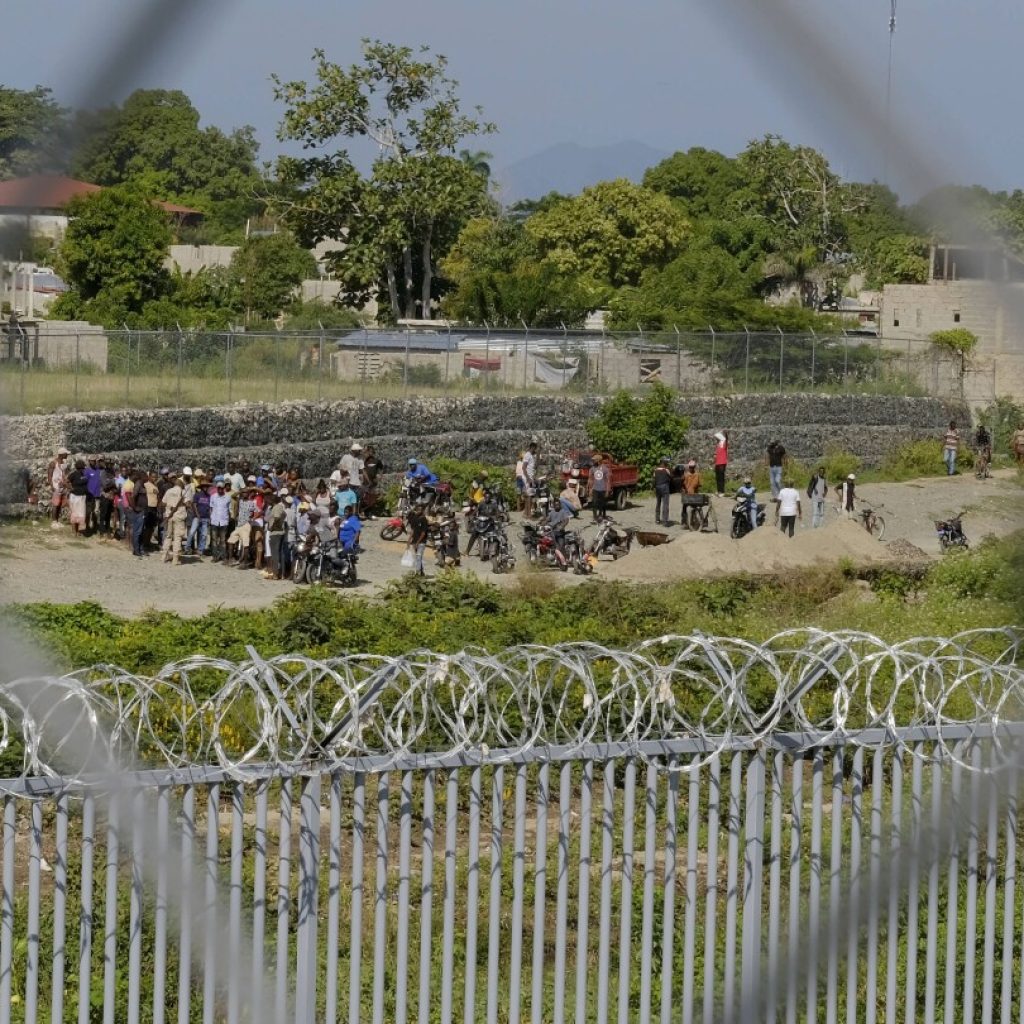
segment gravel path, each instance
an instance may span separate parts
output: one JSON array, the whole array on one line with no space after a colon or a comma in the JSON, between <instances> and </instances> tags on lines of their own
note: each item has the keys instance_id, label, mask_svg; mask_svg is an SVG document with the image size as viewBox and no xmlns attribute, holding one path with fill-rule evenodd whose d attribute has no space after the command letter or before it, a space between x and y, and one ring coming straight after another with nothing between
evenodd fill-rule
<instances>
[{"instance_id":1,"label":"gravel path","mask_svg":"<svg viewBox=\"0 0 1024 1024\"><path fill-rule=\"evenodd\" d=\"M939 555L932 520L965 510L964 530L974 543L991 534L999 536L1024 528L1024 494L1013 471L1003 470L984 482L966 474L952 478L930 478L896 484L864 484L861 497L874 506L881 506L888 523L884 543L873 540L859 527L836 516L829 505L830 523L818 532L802 526L792 541L769 528L736 543L728 538L731 499L715 499L721 534L691 534L671 525L672 544L658 548L636 549L619 561L602 560L595 577L639 582L687 577L711 577L737 571L774 572L801 565L833 563L845 557L859 564L890 560L895 553L888 548L896 540L902 557L912 544L933 558ZM159 554L134 560L122 543L72 537L68 527L56 532L43 522L0 525L0 603L47 601L62 603L96 601L115 613L132 616L154 608L193 617L217 606L262 607L295 589L290 582L266 581L255 571L238 571L195 558L178 567L162 564ZM364 543L367 549L359 561L360 586L349 592L372 597L384 583L401 576L402 543L381 541L378 521L366 525ZM653 529L653 499L639 502L615 517L622 525ZM475 558L464 559L462 570L503 586L513 585L518 575L497 576ZM545 570L565 586L579 583L581 578ZM512 531L517 557L521 556L517 515ZM525 571L521 557L517 572Z\"/></svg>"}]
</instances>

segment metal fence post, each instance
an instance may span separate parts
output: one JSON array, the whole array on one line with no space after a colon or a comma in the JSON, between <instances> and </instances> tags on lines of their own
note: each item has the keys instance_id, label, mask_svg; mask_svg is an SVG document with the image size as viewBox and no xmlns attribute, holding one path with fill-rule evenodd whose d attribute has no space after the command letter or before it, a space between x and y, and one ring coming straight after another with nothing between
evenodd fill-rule
<instances>
[{"instance_id":1,"label":"metal fence post","mask_svg":"<svg viewBox=\"0 0 1024 1024\"><path fill-rule=\"evenodd\" d=\"M78 413L78 377L79 373L82 368L81 360L82 352L82 337L76 330L75 335L75 412Z\"/></svg>"},{"instance_id":2,"label":"metal fence post","mask_svg":"<svg viewBox=\"0 0 1024 1024\"><path fill-rule=\"evenodd\" d=\"M183 336L180 323L176 324L178 332L177 345L177 370L176 393L176 408L181 408L182 365L183 353Z\"/></svg>"},{"instance_id":3,"label":"metal fence post","mask_svg":"<svg viewBox=\"0 0 1024 1024\"><path fill-rule=\"evenodd\" d=\"M410 345L411 335L411 328L406 325L406 340L404 360L403 383L403 397L408 397L409 371Z\"/></svg>"},{"instance_id":4,"label":"metal fence post","mask_svg":"<svg viewBox=\"0 0 1024 1024\"><path fill-rule=\"evenodd\" d=\"M226 341L225 364L225 369L228 393L228 402L231 403L232 399L232 388L233 384L232 365L233 334L228 334Z\"/></svg>"},{"instance_id":5,"label":"metal fence post","mask_svg":"<svg viewBox=\"0 0 1024 1024\"><path fill-rule=\"evenodd\" d=\"M320 844L321 780L319 774L314 774L305 780L300 799L298 904L296 958L296 1024L313 1024L316 1016L318 952L317 943Z\"/></svg>"},{"instance_id":6,"label":"metal fence post","mask_svg":"<svg viewBox=\"0 0 1024 1024\"><path fill-rule=\"evenodd\" d=\"M906 368L905 374L904 395L908 394L911 376L911 339L907 338L907 345Z\"/></svg>"},{"instance_id":7,"label":"metal fence post","mask_svg":"<svg viewBox=\"0 0 1024 1024\"><path fill-rule=\"evenodd\" d=\"M816 351L817 339L815 331L811 327L810 330L812 341L811 364L810 384L812 389L815 387L816 368Z\"/></svg>"},{"instance_id":8,"label":"metal fence post","mask_svg":"<svg viewBox=\"0 0 1024 1024\"><path fill-rule=\"evenodd\" d=\"M279 396L280 366L280 357L281 339L280 334L274 335L274 356L275 368L273 398L274 402L277 403Z\"/></svg>"},{"instance_id":9,"label":"metal fence post","mask_svg":"<svg viewBox=\"0 0 1024 1024\"><path fill-rule=\"evenodd\" d=\"M126 405L130 404L131 359L132 343L131 332L127 325L128 324L124 324L127 344L126 375L126 389L125 393Z\"/></svg>"},{"instance_id":10,"label":"metal fence post","mask_svg":"<svg viewBox=\"0 0 1024 1024\"><path fill-rule=\"evenodd\" d=\"M750 366L750 333L745 324L743 326L746 338L745 373L745 383L744 387L745 393L749 394L750 388L749 380Z\"/></svg>"},{"instance_id":11,"label":"metal fence post","mask_svg":"<svg viewBox=\"0 0 1024 1024\"><path fill-rule=\"evenodd\" d=\"M567 329L563 321L561 322L562 336L561 356L562 366L562 390L565 391L567 380L566 375L567 363L566 365L567 355Z\"/></svg>"},{"instance_id":12,"label":"metal fence post","mask_svg":"<svg viewBox=\"0 0 1024 1024\"><path fill-rule=\"evenodd\" d=\"M673 327L676 338L676 387L678 393L681 389L681 338L678 326L674 324Z\"/></svg>"},{"instance_id":13,"label":"metal fence post","mask_svg":"<svg viewBox=\"0 0 1024 1024\"><path fill-rule=\"evenodd\" d=\"M642 326L638 322L637 327L639 338L638 365L638 375L637 379L638 385L643 383L643 369L642 365L643 361L643 350L644 338Z\"/></svg>"},{"instance_id":14,"label":"metal fence post","mask_svg":"<svg viewBox=\"0 0 1024 1024\"><path fill-rule=\"evenodd\" d=\"M317 403L322 402L322 396L323 372L325 336L324 326L320 320L318 323L320 332L319 336L318 359L317 390Z\"/></svg>"},{"instance_id":15,"label":"metal fence post","mask_svg":"<svg viewBox=\"0 0 1024 1024\"><path fill-rule=\"evenodd\" d=\"M529 327L521 317L520 322L524 329L524 360L523 383L524 392L528 389L528 355Z\"/></svg>"},{"instance_id":16,"label":"metal fence post","mask_svg":"<svg viewBox=\"0 0 1024 1024\"><path fill-rule=\"evenodd\" d=\"M368 333L364 328L364 335L362 349L361 375L360 400L365 400L366 383L368 366Z\"/></svg>"},{"instance_id":17,"label":"metal fence post","mask_svg":"<svg viewBox=\"0 0 1024 1024\"><path fill-rule=\"evenodd\" d=\"M849 348L849 338L845 328L843 328L844 352L844 368L843 373L844 389L848 394L849 390L848 364Z\"/></svg>"},{"instance_id":18,"label":"metal fence post","mask_svg":"<svg viewBox=\"0 0 1024 1024\"><path fill-rule=\"evenodd\" d=\"M711 371L711 390L713 394L716 390L716 333L712 325L708 325L711 336L711 359L710 363Z\"/></svg>"},{"instance_id":19,"label":"metal fence post","mask_svg":"<svg viewBox=\"0 0 1024 1024\"><path fill-rule=\"evenodd\" d=\"M784 390L784 386L783 382L784 376L784 334L780 326L778 330L780 338L779 371L779 389L780 395Z\"/></svg>"},{"instance_id":20,"label":"metal fence post","mask_svg":"<svg viewBox=\"0 0 1024 1024\"><path fill-rule=\"evenodd\" d=\"M451 325L450 320L447 325L447 342L445 356L445 369L444 388L446 395L449 388L450 358L452 345Z\"/></svg>"}]
</instances>

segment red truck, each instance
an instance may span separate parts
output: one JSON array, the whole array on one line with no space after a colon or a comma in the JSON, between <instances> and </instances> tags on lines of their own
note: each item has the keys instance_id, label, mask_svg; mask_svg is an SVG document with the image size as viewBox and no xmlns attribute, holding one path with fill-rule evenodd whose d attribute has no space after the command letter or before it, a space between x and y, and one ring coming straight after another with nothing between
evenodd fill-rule
<instances>
[{"instance_id":1,"label":"red truck","mask_svg":"<svg viewBox=\"0 0 1024 1024\"><path fill-rule=\"evenodd\" d=\"M570 479L578 479L579 483L578 489L581 501L585 505L589 500L589 474L595 455L600 454L605 465L610 468L610 496L609 505L618 510L623 510L626 506L628 498L637 489L639 478L638 466L616 462L609 453L581 449L568 452L561 463L561 476L563 484Z\"/></svg>"}]
</instances>

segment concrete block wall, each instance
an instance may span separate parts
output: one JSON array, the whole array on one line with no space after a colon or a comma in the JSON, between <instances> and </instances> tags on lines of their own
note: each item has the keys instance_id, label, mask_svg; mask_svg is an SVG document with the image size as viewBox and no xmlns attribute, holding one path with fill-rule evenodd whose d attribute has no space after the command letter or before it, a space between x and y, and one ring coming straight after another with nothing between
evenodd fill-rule
<instances>
[{"instance_id":1,"label":"concrete block wall","mask_svg":"<svg viewBox=\"0 0 1024 1024\"><path fill-rule=\"evenodd\" d=\"M75 453L96 453L149 466L190 464L212 472L222 469L229 458L300 465L305 476L329 474L353 440L374 443L386 464L399 468L411 454L429 461L440 456L510 464L532 434L538 435L545 451L558 451L586 443L586 424L604 399L542 395L247 405L183 410L146 410L0 418L0 437L6 457L0 489L0 503L22 501L18 482L25 469L41 487L47 461L61 444ZM969 412L959 404L930 399L880 396L757 395L727 398L679 399L679 410L691 419L685 454L708 465L714 448L713 432L724 427L730 430L733 466L743 468L761 460L768 442L778 437L796 459L811 463L831 449L850 450L870 466L907 441L939 437L950 417L969 423Z\"/></svg>"}]
</instances>

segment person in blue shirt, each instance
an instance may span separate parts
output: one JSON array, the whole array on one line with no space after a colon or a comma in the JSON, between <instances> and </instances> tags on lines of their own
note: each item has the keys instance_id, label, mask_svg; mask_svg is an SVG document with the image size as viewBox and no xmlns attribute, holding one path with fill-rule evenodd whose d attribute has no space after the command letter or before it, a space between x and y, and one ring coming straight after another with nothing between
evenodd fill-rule
<instances>
[{"instance_id":1,"label":"person in blue shirt","mask_svg":"<svg viewBox=\"0 0 1024 1024\"><path fill-rule=\"evenodd\" d=\"M360 519L355 513L355 503L345 507L344 513L345 517L339 528L339 540L344 551L358 551L362 524Z\"/></svg>"},{"instance_id":2,"label":"person in blue shirt","mask_svg":"<svg viewBox=\"0 0 1024 1024\"><path fill-rule=\"evenodd\" d=\"M350 484L346 483L336 491L335 496L336 507L339 515L345 516L345 512L350 506L354 508L358 505L358 495L352 488Z\"/></svg>"},{"instance_id":3,"label":"person in blue shirt","mask_svg":"<svg viewBox=\"0 0 1024 1024\"><path fill-rule=\"evenodd\" d=\"M413 457L408 460L408 470L405 476L407 480L414 481L422 485L433 485L438 483L439 479L427 466Z\"/></svg>"}]
</instances>

